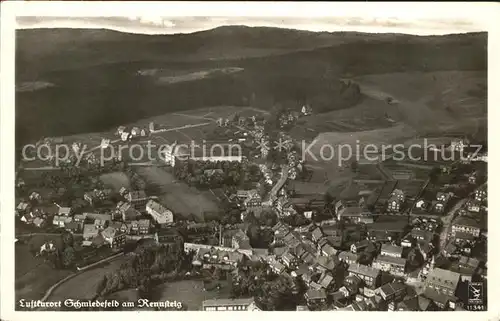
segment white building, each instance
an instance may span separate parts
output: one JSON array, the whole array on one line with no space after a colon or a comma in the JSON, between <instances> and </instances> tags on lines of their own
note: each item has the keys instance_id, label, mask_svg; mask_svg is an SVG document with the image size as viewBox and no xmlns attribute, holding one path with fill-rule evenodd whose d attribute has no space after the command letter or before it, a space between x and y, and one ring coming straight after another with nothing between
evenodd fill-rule
<instances>
[{"instance_id":1,"label":"white building","mask_svg":"<svg viewBox=\"0 0 500 321\"><path fill-rule=\"evenodd\" d=\"M217 162L227 161L230 162L241 162L243 158L240 145L234 144L215 144L210 146L206 145L200 146L191 146L179 144L175 143L162 149L160 153L166 163L173 167L178 161L187 160Z\"/></svg>"},{"instance_id":2,"label":"white building","mask_svg":"<svg viewBox=\"0 0 500 321\"><path fill-rule=\"evenodd\" d=\"M110 144L110 139L103 138L101 141L100 147L103 149L108 148Z\"/></svg>"},{"instance_id":3,"label":"white building","mask_svg":"<svg viewBox=\"0 0 500 321\"><path fill-rule=\"evenodd\" d=\"M153 200L151 200L147 202L146 207L146 211L157 223L161 225L174 223L173 222L173 213L169 210L159 203Z\"/></svg>"},{"instance_id":4,"label":"white building","mask_svg":"<svg viewBox=\"0 0 500 321\"><path fill-rule=\"evenodd\" d=\"M123 141L127 141L129 139L130 133L125 131L121 133L121 140Z\"/></svg>"}]
</instances>

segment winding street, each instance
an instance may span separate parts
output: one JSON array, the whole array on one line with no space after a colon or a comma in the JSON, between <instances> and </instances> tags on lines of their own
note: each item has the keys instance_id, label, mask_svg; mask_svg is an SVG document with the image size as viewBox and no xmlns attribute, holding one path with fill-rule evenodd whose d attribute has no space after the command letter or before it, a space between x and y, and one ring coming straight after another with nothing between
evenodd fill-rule
<instances>
[{"instance_id":1,"label":"winding street","mask_svg":"<svg viewBox=\"0 0 500 321\"><path fill-rule=\"evenodd\" d=\"M64 283L78 275L105 262L114 260L115 259L120 257L125 254L122 252L120 252L116 254L81 268L77 268L78 271L64 278L53 285L46 291L44 295L40 300L40 301L44 301L48 299L55 289Z\"/></svg>"},{"instance_id":2,"label":"winding street","mask_svg":"<svg viewBox=\"0 0 500 321\"><path fill-rule=\"evenodd\" d=\"M449 211L447 215L446 216L441 218L443 225L442 230L440 234L440 243L439 247L440 251L443 249L446 244L448 240L448 234L449 236L452 221L455 219L457 211L467 202L467 199L462 199L456 203Z\"/></svg>"}]
</instances>

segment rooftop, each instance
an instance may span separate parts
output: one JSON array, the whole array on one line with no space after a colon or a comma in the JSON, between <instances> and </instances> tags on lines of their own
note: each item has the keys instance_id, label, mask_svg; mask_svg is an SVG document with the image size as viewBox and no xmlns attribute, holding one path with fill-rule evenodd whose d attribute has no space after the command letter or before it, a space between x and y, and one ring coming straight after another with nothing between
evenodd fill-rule
<instances>
[{"instance_id":1,"label":"rooftop","mask_svg":"<svg viewBox=\"0 0 500 321\"><path fill-rule=\"evenodd\" d=\"M453 225L458 226L464 226L469 227L480 228L480 226L479 222L475 219L470 217L464 216L459 216L455 221L453 224Z\"/></svg>"},{"instance_id":2,"label":"rooftop","mask_svg":"<svg viewBox=\"0 0 500 321\"><path fill-rule=\"evenodd\" d=\"M401 256L403 251L403 248L399 246L390 244L382 244L381 248L381 252L389 253Z\"/></svg>"},{"instance_id":3,"label":"rooftop","mask_svg":"<svg viewBox=\"0 0 500 321\"><path fill-rule=\"evenodd\" d=\"M211 299L203 301L203 306L226 306L245 305L249 305L253 303L255 301L253 297L252 298L248 298L230 299Z\"/></svg>"},{"instance_id":4,"label":"rooftop","mask_svg":"<svg viewBox=\"0 0 500 321\"><path fill-rule=\"evenodd\" d=\"M374 278L375 278L380 274L380 270L376 268L371 267L357 263L353 263L349 265L348 271L353 273L356 274L367 276Z\"/></svg>"},{"instance_id":5,"label":"rooftop","mask_svg":"<svg viewBox=\"0 0 500 321\"><path fill-rule=\"evenodd\" d=\"M460 274L452 271L446 270L439 268L435 268L429 272L427 278L427 282L439 285L440 286L455 290L457 286L460 279Z\"/></svg>"},{"instance_id":6,"label":"rooftop","mask_svg":"<svg viewBox=\"0 0 500 321\"><path fill-rule=\"evenodd\" d=\"M405 266L406 264L406 259L402 258L384 255L379 255L375 260L382 263L387 263L392 265Z\"/></svg>"}]
</instances>

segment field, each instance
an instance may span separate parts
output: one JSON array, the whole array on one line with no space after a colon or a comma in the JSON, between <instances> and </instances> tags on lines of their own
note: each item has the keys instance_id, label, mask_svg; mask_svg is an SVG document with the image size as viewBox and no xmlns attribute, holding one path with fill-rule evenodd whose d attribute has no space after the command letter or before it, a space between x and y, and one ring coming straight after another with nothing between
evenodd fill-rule
<instances>
[{"instance_id":1,"label":"field","mask_svg":"<svg viewBox=\"0 0 500 321\"><path fill-rule=\"evenodd\" d=\"M121 257L111 261L99 266L100 267L93 268L78 275L65 282L54 290L47 300L51 301L64 300L68 298L84 300L92 299L96 294L97 285L98 285L101 279L106 273L111 272L119 268L122 263L128 258L126 257Z\"/></svg>"},{"instance_id":2,"label":"field","mask_svg":"<svg viewBox=\"0 0 500 321\"><path fill-rule=\"evenodd\" d=\"M15 294L16 300L22 299L29 300L34 300L41 299L47 290L54 284L74 272L65 270L55 270L50 265L46 264L42 258L35 258L29 251L28 245L22 244L16 244L15 249Z\"/></svg>"},{"instance_id":3,"label":"field","mask_svg":"<svg viewBox=\"0 0 500 321\"><path fill-rule=\"evenodd\" d=\"M434 72L412 72L379 74L356 77L355 81L361 86L362 92L366 95L376 98L393 97L398 103L394 104L395 114L399 114L401 120L419 130L420 134L435 131L444 133L465 131L467 133L474 134L474 130L478 130L486 125L487 107L487 77L486 72L470 71L436 71Z\"/></svg>"},{"instance_id":4,"label":"field","mask_svg":"<svg viewBox=\"0 0 500 321\"><path fill-rule=\"evenodd\" d=\"M177 181L174 176L165 169L153 166L147 167L141 167L137 168L137 173L145 180L147 184L151 185L157 188L159 192L158 195L160 202L173 211L177 215L187 217L193 214L200 221L204 221L204 212L218 212L217 200L211 192L207 191L200 191L193 187L190 187L183 182Z\"/></svg>"},{"instance_id":5,"label":"field","mask_svg":"<svg viewBox=\"0 0 500 321\"><path fill-rule=\"evenodd\" d=\"M128 188L130 184L128 177L123 173L121 172L115 172L111 173L102 174L99 179L107 186L109 186L115 190L116 191L118 191L121 187L125 187Z\"/></svg>"},{"instance_id":6,"label":"field","mask_svg":"<svg viewBox=\"0 0 500 321\"><path fill-rule=\"evenodd\" d=\"M16 114L21 116L16 120L16 144L22 144L44 136L62 136L81 133L105 131L127 123L164 114L216 106L256 107L270 111L277 104L312 102L314 109L327 111L342 108L335 86L340 78L354 78L365 75L376 75L402 72L409 73L462 70L486 71L486 33L482 33L436 37L416 37L405 35L377 35L354 33L316 33L270 28L248 28L229 27L222 29L194 34L163 37L124 34L102 30L23 30L17 32L18 44L16 48L16 79L19 84L41 82L55 84L43 89L16 93ZM231 68L235 66L235 60L226 58L239 56L237 64L241 71L220 76L159 85L153 78L137 76L137 71L145 69L175 70L181 74L196 71ZM251 51L268 52L265 56L255 57ZM471 88L476 96L481 92ZM273 55L280 50L283 55Z\"/></svg>"},{"instance_id":7,"label":"field","mask_svg":"<svg viewBox=\"0 0 500 321\"><path fill-rule=\"evenodd\" d=\"M170 283L165 283L157 287L154 291L155 293L153 299L156 301L163 301L168 300L173 301L182 302L183 306L188 308L186 310L192 311L201 310L203 300L222 298L229 298L228 287L224 287L222 290L206 291L203 290L203 282L194 280L184 280Z\"/></svg>"}]
</instances>

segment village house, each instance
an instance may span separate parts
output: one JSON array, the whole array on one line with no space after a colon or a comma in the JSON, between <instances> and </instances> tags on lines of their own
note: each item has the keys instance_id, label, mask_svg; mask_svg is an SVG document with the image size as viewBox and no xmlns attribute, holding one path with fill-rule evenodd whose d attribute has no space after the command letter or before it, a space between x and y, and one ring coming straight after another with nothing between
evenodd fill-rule
<instances>
[{"instance_id":1,"label":"village house","mask_svg":"<svg viewBox=\"0 0 500 321\"><path fill-rule=\"evenodd\" d=\"M129 234L130 232L130 224L124 223L126 222L116 221L112 221L109 225L109 227L111 227L118 231L119 231L122 233Z\"/></svg>"},{"instance_id":2,"label":"village house","mask_svg":"<svg viewBox=\"0 0 500 321\"><path fill-rule=\"evenodd\" d=\"M419 199L419 200L415 202L415 209L422 212L426 212L429 211L432 206L432 203L425 199Z\"/></svg>"},{"instance_id":3,"label":"village house","mask_svg":"<svg viewBox=\"0 0 500 321\"><path fill-rule=\"evenodd\" d=\"M324 237L324 233L322 232L321 228L317 227L312 231L312 240L315 242L317 242Z\"/></svg>"},{"instance_id":4,"label":"village house","mask_svg":"<svg viewBox=\"0 0 500 321\"><path fill-rule=\"evenodd\" d=\"M54 252L58 249L57 248L52 240L48 241L41 245L39 252L39 254L50 253L50 252Z\"/></svg>"},{"instance_id":5,"label":"village house","mask_svg":"<svg viewBox=\"0 0 500 321\"><path fill-rule=\"evenodd\" d=\"M212 299L203 301L202 306L202 311L258 311L260 310L255 303L254 298L240 298L238 299Z\"/></svg>"},{"instance_id":6,"label":"village house","mask_svg":"<svg viewBox=\"0 0 500 321\"><path fill-rule=\"evenodd\" d=\"M126 234L112 227L106 227L101 233L101 234L104 239L106 243L108 243L111 248L120 248L124 246L126 238Z\"/></svg>"},{"instance_id":7,"label":"village house","mask_svg":"<svg viewBox=\"0 0 500 321\"><path fill-rule=\"evenodd\" d=\"M434 240L434 233L427 231L413 228L404 239L401 242L401 246L404 247L411 247L415 241L415 243L424 244L431 244Z\"/></svg>"},{"instance_id":8,"label":"village house","mask_svg":"<svg viewBox=\"0 0 500 321\"><path fill-rule=\"evenodd\" d=\"M16 208L16 215L20 216L29 211L30 211L31 205L30 207L29 203L25 202L21 201Z\"/></svg>"},{"instance_id":9,"label":"village house","mask_svg":"<svg viewBox=\"0 0 500 321\"><path fill-rule=\"evenodd\" d=\"M372 288L377 287L380 281L381 272L379 269L355 263L349 265L348 271L349 275L354 275L358 277L363 280L367 287Z\"/></svg>"},{"instance_id":10,"label":"village house","mask_svg":"<svg viewBox=\"0 0 500 321\"><path fill-rule=\"evenodd\" d=\"M338 251L331 245L327 239L322 239L318 244L318 246L319 254L328 257L334 256L336 255Z\"/></svg>"},{"instance_id":11,"label":"village house","mask_svg":"<svg viewBox=\"0 0 500 321\"><path fill-rule=\"evenodd\" d=\"M125 187L121 187L119 191L119 195L125 198L125 197L129 192L129 190Z\"/></svg>"},{"instance_id":12,"label":"village house","mask_svg":"<svg viewBox=\"0 0 500 321\"><path fill-rule=\"evenodd\" d=\"M72 210L71 207L59 207L58 214L60 216L70 216L72 214Z\"/></svg>"},{"instance_id":13,"label":"village house","mask_svg":"<svg viewBox=\"0 0 500 321\"><path fill-rule=\"evenodd\" d=\"M131 134L127 131L123 131L120 135L121 140L124 141L124 142L129 140L131 136Z\"/></svg>"},{"instance_id":14,"label":"village house","mask_svg":"<svg viewBox=\"0 0 500 321\"><path fill-rule=\"evenodd\" d=\"M479 202L483 202L487 200L487 185L485 184L475 190L474 195L474 199Z\"/></svg>"},{"instance_id":15,"label":"village house","mask_svg":"<svg viewBox=\"0 0 500 321\"><path fill-rule=\"evenodd\" d=\"M246 208L253 208L262 206L262 200L261 196L257 193L255 193L246 198L243 202L243 204L245 207Z\"/></svg>"},{"instance_id":16,"label":"village house","mask_svg":"<svg viewBox=\"0 0 500 321\"><path fill-rule=\"evenodd\" d=\"M331 257L321 256L317 256L319 257L316 257L315 263L310 266L310 270L311 269L315 270L321 273L329 272L333 271L339 266L340 262L339 258L335 256Z\"/></svg>"},{"instance_id":17,"label":"village house","mask_svg":"<svg viewBox=\"0 0 500 321\"><path fill-rule=\"evenodd\" d=\"M455 308L457 299L455 296L450 296L441 292L435 290L431 288L425 288L425 289L422 295L428 299L432 301L432 303L436 306L438 311L444 311Z\"/></svg>"},{"instance_id":18,"label":"village house","mask_svg":"<svg viewBox=\"0 0 500 321\"><path fill-rule=\"evenodd\" d=\"M381 295L382 299L386 301L387 302L397 302L402 300L405 296L407 292L407 288L406 285L400 282L390 282L392 283L387 283L375 290L376 293Z\"/></svg>"},{"instance_id":19,"label":"village house","mask_svg":"<svg viewBox=\"0 0 500 321\"><path fill-rule=\"evenodd\" d=\"M394 275L401 276L405 274L406 263L406 259L400 257L396 257L383 255L378 255L374 261L372 265L373 267L381 270L387 272L389 272Z\"/></svg>"},{"instance_id":20,"label":"village house","mask_svg":"<svg viewBox=\"0 0 500 321\"><path fill-rule=\"evenodd\" d=\"M395 311L437 311L437 307L431 300L427 298L422 295L415 295L396 304Z\"/></svg>"},{"instance_id":21,"label":"village house","mask_svg":"<svg viewBox=\"0 0 500 321\"><path fill-rule=\"evenodd\" d=\"M345 207L339 210L337 216L337 220L339 221L344 220L356 223L360 221L361 218L371 216L371 212L367 210L357 206L352 206L348 207Z\"/></svg>"},{"instance_id":22,"label":"village house","mask_svg":"<svg viewBox=\"0 0 500 321\"><path fill-rule=\"evenodd\" d=\"M99 229L103 229L107 227L108 225L112 220L112 216L109 214L89 213L84 213L86 220L86 221L90 221L94 223L95 226Z\"/></svg>"},{"instance_id":23,"label":"village house","mask_svg":"<svg viewBox=\"0 0 500 321\"><path fill-rule=\"evenodd\" d=\"M238 230L237 232L232 235L231 246L236 249L249 249L251 248L249 238L242 230Z\"/></svg>"},{"instance_id":24,"label":"village house","mask_svg":"<svg viewBox=\"0 0 500 321\"><path fill-rule=\"evenodd\" d=\"M124 126L119 126L117 129L116 133L119 137L126 129L126 127Z\"/></svg>"},{"instance_id":25,"label":"village house","mask_svg":"<svg viewBox=\"0 0 500 321\"><path fill-rule=\"evenodd\" d=\"M269 266L272 272L279 275L285 271L286 269L285 265L274 259L272 259L268 261Z\"/></svg>"},{"instance_id":26,"label":"village house","mask_svg":"<svg viewBox=\"0 0 500 321\"><path fill-rule=\"evenodd\" d=\"M481 202L475 199L474 199L467 202L467 207L468 211L475 213L479 213L481 209Z\"/></svg>"},{"instance_id":27,"label":"village house","mask_svg":"<svg viewBox=\"0 0 500 321\"><path fill-rule=\"evenodd\" d=\"M131 191L127 194L125 195L125 199L133 206L136 208L139 208L145 205L148 201L148 197L147 197L145 192L141 190L142 191Z\"/></svg>"},{"instance_id":28,"label":"village house","mask_svg":"<svg viewBox=\"0 0 500 321\"><path fill-rule=\"evenodd\" d=\"M438 268L433 268L429 273L426 278L425 283L426 288L430 288L436 291L452 297L454 296L458 286L460 278L460 274L451 271Z\"/></svg>"},{"instance_id":29,"label":"village house","mask_svg":"<svg viewBox=\"0 0 500 321\"><path fill-rule=\"evenodd\" d=\"M345 294L346 297L349 297L355 295L359 293L364 284L364 283L363 279L362 279L356 275L348 275L348 276L344 278L343 284L345 288L347 291Z\"/></svg>"},{"instance_id":30,"label":"village house","mask_svg":"<svg viewBox=\"0 0 500 321\"><path fill-rule=\"evenodd\" d=\"M307 273L311 273L311 271L309 269L309 265L304 263L299 266L295 266L294 270L291 272L291 276L294 277L300 277L300 278Z\"/></svg>"},{"instance_id":31,"label":"village house","mask_svg":"<svg viewBox=\"0 0 500 321\"><path fill-rule=\"evenodd\" d=\"M37 217L33 212L29 212L21 216L21 221L27 224L33 224L34 219Z\"/></svg>"},{"instance_id":32,"label":"village house","mask_svg":"<svg viewBox=\"0 0 500 321\"><path fill-rule=\"evenodd\" d=\"M77 222L78 223L84 223L86 220L86 213L81 213L83 214L75 214L73 217L73 221Z\"/></svg>"},{"instance_id":33,"label":"village house","mask_svg":"<svg viewBox=\"0 0 500 321\"><path fill-rule=\"evenodd\" d=\"M340 252L338 256L341 261L346 263L347 264L354 264L358 262L360 254L356 254L351 252L343 251L341 252Z\"/></svg>"},{"instance_id":34,"label":"village house","mask_svg":"<svg viewBox=\"0 0 500 321\"><path fill-rule=\"evenodd\" d=\"M436 197L436 199L437 201L442 203L445 204L449 201L452 195L451 193L439 192L437 192Z\"/></svg>"},{"instance_id":35,"label":"village house","mask_svg":"<svg viewBox=\"0 0 500 321\"><path fill-rule=\"evenodd\" d=\"M163 229L161 230L156 232L154 238L157 243L157 244L161 244L165 246L173 248L175 250L184 248L184 240L182 236L177 230L173 229Z\"/></svg>"},{"instance_id":36,"label":"village house","mask_svg":"<svg viewBox=\"0 0 500 321\"><path fill-rule=\"evenodd\" d=\"M55 215L53 218L53 225L59 227L64 228L66 224L70 223L73 219L72 217Z\"/></svg>"},{"instance_id":37,"label":"village house","mask_svg":"<svg viewBox=\"0 0 500 321\"><path fill-rule=\"evenodd\" d=\"M281 261L286 267L290 269L296 269L299 262L299 261L296 256L291 253L288 251L287 251L280 257Z\"/></svg>"},{"instance_id":38,"label":"village house","mask_svg":"<svg viewBox=\"0 0 500 321\"><path fill-rule=\"evenodd\" d=\"M130 224L130 233L137 235L144 235L150 233L151 228L151 224L150 220L146 219L139 219L141 220L136 220L130 221L129 226Z\"/></svg>"},{"instance_id":39,"label":"village house","mask_svg":"<svg viewBox=\"0 0 500 321\"><path fill-rule=\"evenodd\" d=\"M352 253L360 253L364 251L373 252L375 249L373 243L368 240L363 240L351 245L350 249Z\"/></svg>"},{"instance_id":40,"label":"village house","mask_svg":"<svg viewBox=\"0 0 500 321\"><path fill-rule=\"evenodd\" d=\"M381 245L381 252L380 254L385 256L389 256L399 258L403 257L402 256L403 248L399 246L385 243Z\"/></svg>"},{"instance_id":41,"label":"village house","mask_svg":"<svg viewBox=\"0 0 500 321\"><path fill-rule=\"evenodd\" d=\"M36 193L35 191L30 194L29 198L31 201L35 201L40 202L41 200L41 196L37 191Z\"/></svg>"},{"instance_id":42,"label":"village house","mask_svg":"<svg viewBox=\"0 0 500 321\"><path fill-rule=\"evenodd\" d=\"M335 284L334 279L334 278L331 273L327 272L324 272L319 279L318 282L321 286L323 288L327 290L329 289Z\"/></svg>"},{"instance_id":43,"label":"village house","mask_svg":"<svg viewBox=\"0 0 500 321\"><path fill-rule=\"evenodd\" d=\"M85 224L83 228L83 239L82 246L88 246L92 245L92 240L99 235L99 231L97 227L93 224Z\"/></svg>"},{"instance_id":44,"label":"village house","mask_svg":"<svg viewBox=\"0 0 500 321\"><path fill-rule=\"evenodd\" d=\"M83 227L83 223L79 222L78 222L73 221L66 224L65 223L65 227L66 231L73 233L78 233L82 231Z\"/></svg>"},{"instance_id":45,"label":"village house","mask_svg":"<svg viewBox=\"0 0 500 321\"><path fill-rule=\"evenodd\" d=\"M158 224L162 226L168 225L173 223L173 213L161 204L153 200L149 200L146 205L146 211L156 222Z\"/></svg>"},{"instance_id":46,"label":"village house","mask_svg":"<svg viewBox=\"0 0 500 321\"><path fill-rule=\"evenodd\" d=\"M451 228L451 232L452 236L457 236L455 235L459 232L467 233L475 237L479 237L481 231L480 224L473 218L465 216L459 216L452 224Z\"/></svg>"},{"instance_id":47,"label":"village house","mask_svg":"<svg viewBox=\"0 0 500 321\"><path fill-rule=\"evenodd\" d=\"M141 214L129 203L123 202L119 202L117 205L117 213L122 217L120 218L124 221L129 221L136 220Z\"/></svg>"},{"instance_id":48,"label":"village house","mask_svg":"<svg viewBox=\"0 0 500 321\"><path fill-rule=\"evenodd\" d=\"M45 226L47 222L46 221L44 218L39 217L35 217L33 220L33 225L34 225L39 228L41 228Z\"/></svg>"},{"instance_id":49,"label":"village house","mask_svg":"<svg viewBox=\"0 0 500 321\"><path fill-rule=\"evenodd\" d=\"M195 256L192 264L195 266L200 266L204 269L219 268L223 270L231 270L234 268L243 260L244 254L240 253L237 251L229 251L219 250L214 247L209 248L199 248Z\"/></svg>"},{"instance_id":50,"label":"village house","mask_svg":"<svg viewBox=\"0 0 500 321\"><path fill-rule=\"evenodd\" d=\"M387 210L390 212L395 213L399 213L405 200L405 195L403 191L399 189L395 189L390 195L390 196L387 203Z\"/></svg>"},{"instance_id":51,"label":"village house","mask_svg":"<svg viewBox=\"0 0 500 321\"><path fill-rule=\"evenodd\" d=\"M325 290L323 289L315 290L317 289L309 289L305 294L304 296L308 305L310 306L313 305L317 305L325 303L327 298Z\"/></svg>"},{"instance_id":52,"label":"village house","mask_svg":"<svg viewBox=\"0 0 500 321\"><path fill-rule=\"evenodd\" d=\"M86 192L84 195L84 200L88 202L88 203L93 206L97 204L96 203L104 201L104 200L108 199L108 198L110 194L110 190L98 190L96 189L90 192Z\"/></svg>"}]
</instances>

